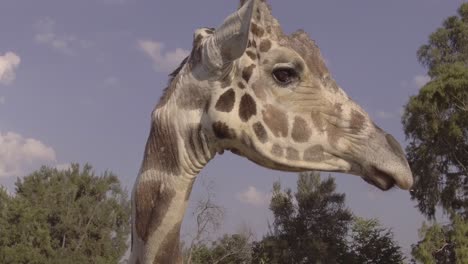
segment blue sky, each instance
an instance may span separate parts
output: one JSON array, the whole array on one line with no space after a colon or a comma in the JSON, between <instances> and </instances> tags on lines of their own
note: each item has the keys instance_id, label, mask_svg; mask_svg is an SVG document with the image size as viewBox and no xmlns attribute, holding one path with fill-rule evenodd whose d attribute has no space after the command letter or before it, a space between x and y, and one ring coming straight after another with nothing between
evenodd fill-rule
<instances>
[{"instance_id":1,"label":"blue sky","mask_svg":"<svg viewBox=\"0 0 468 264\"><path fill-rule=\"evenodd\" d=\"M215 27L238 6L238 1L201 0L193 1L167 0L0 0L0 183L11 189L16 178L29 172L42 164L64 167L71 162L90 162L98 172L108 169L116 173L126 187L130 190L138 171L149 127L150 114L167 82L167 75L191 49L192 35L195 29L201 27ZM462 0L403 0L381 1L364 0L346 1L331 0L301 1L270 0L274 13L287 33L302 28L317 42L335 79L349 95L366 109L380 126L394 135L400 142L405 143L400 120L402 105L429 79L416 59L416 51L445 18L455 13ZM280 180L284 186L295 187L296 175L262 168L228 152L210 163L199 175L206 181L214 181L216 201L227 209L222 232L233 232L243 225L251 227L259 238L267 230L268 200L273 181ZM417 231L423 220L406 191L394 190L383 193L354 176L336 174L338 190L346 193L348 206L359 216L379 218L386 227L391 227L406 253L417 240ZM191 198L191 204L206 193L198 180ZM189 211L183 229L185 235L192 231Z\"/></svg>"}]
</instances>

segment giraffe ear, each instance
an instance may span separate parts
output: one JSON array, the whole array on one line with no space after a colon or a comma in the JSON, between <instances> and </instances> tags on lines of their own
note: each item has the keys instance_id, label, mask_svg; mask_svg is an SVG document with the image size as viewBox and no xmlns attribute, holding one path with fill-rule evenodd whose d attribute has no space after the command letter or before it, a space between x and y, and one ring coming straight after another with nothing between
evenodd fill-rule
<instances>
[{"instance_id":1,"label":"giraffe ear","mask_svg":"<svg viewBox=\"0 0 468 264\"><path fill-rule=\"evenodd\" d=\"M222 25L216 29L214 34L206 41L203 50L203 57L204 61L210 69L215 71L223 69L228 65L237 59L240 58L245 51L249 40L249 35L252 16L257 0L247 0L247 2L238 10L226 18Z\"/></svg>"}]
</instances>

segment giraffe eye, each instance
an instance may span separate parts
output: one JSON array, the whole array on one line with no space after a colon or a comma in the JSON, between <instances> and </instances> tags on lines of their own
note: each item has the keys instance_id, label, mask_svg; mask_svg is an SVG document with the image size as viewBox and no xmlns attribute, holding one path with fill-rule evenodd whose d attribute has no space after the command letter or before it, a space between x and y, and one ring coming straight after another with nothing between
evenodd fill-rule
<instances>
[{"instance_id":1,"label":"giraffe eye","mask_svg":"<svg viewBox=\"0 0 468 264\"><path fill-rule=\"evenodd\" d=\"M286 85L289 84L298 79L298 75L295 69L291 68L277 68L279 69L275 69L272 74L275 80L282 85Z\"/></svg>"}]
</instances>

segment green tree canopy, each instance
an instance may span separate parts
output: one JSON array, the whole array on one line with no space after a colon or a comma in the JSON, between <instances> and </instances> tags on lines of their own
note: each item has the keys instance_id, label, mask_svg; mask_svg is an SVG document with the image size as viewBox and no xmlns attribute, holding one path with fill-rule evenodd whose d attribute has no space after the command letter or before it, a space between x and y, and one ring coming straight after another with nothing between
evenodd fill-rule
<instances>
[{"instance_id":1,"label":"green tree canopy","mask_svg":"<svg viewBox=\"0 0 468 264\"><path fill-rule=\"evenodd\" d=\"M223 235L221 238L213 242L211 246L208 246L204 244L198 245L193 251L192 264L244 264L251 263L251 248L250 235L240 233L240 234Z\"/></svg>"},{"instance_id":2,"label":"green tree canopy","mask_svg":"<svg viewBox=\"0 0 468 264\"><path fill-rule=\"evenodd\" d=\"M54 168L44 167L16 182L16 195L8 196L4 190L0 190L0 263L118 263L127 248L126 244L129 233L129 218L130 214L128 197L125 191L121 188L118 178L111 173L106 172L100 176L96 176L89 165L81 167L75 163L69 170L60 171Z\"/></svg>"},{"instance_id":3,"label":"green tree canopy","mask_svg":"<svg viewBox=\"0 0 468 264\"><path fill-rule=\"evenodd\" d=\"M405 108L403 119L405 133L410 141L407 151L407 156L415 178L414 188L411 193L413 199L417 200L420 211L430 219L434 219L437 206L442 207L444 213L450 217L450 223L442 225L435 222L431 225L424 224L420 231L421 240L413 248L412 253L415 262L440 264L451 263L468 263L468 190L468 3L463 3L458 10L458 16L449 17L444 21L443 26L430 35L428 44L422 46L418 52L418 57L421 63L428 68L428 73L431 77L431 81L420 90L418 95L411 97Z\"/></svg>"},{"instance_id":4,"label":"green tree canopy","mask_svg":"<svg viewBox=\"0 0 468 264\"><path fill-rule=\"evenodd\" d=\"M377 219L365 219L355 216L351 230L350 239L348 243L350 252L348 255L349 259L343 262L347 264L375 264L373 263L386 264L403 263L404 257L401 251L401 247L394 241L393 234L391 230L382 227Z\"/></svg>"},{"instance_id":5,"label":"green tree canopy","mask_svg":"<svg viewBox=\"0 0 468 264\"><path fill-rule=\"evenodd\" d=\"M460 63L467 68L468 64L468 3L463 3L458 10L458 16L452 16L448 18L443 22L443 26L430 35L428 43L420 47L417 53L418 58L421 63L429 69L429 75L432 77L437 77L441 71L440 67L456 63Z\"/></svg>"},{"instance_id":6,"label":"green tree canopy","mask_svg":"<svg viewBox=\"0 0 468 264\"><path fill-rule=\"evenodd\" d=\"M456 214L450 224L442 225L435 223L431 225L424 223L421 229L419 230L421 239L416 245L413 245L412 254L415 260L425 264L468 264L468 222L464 220Z\"/></svg>"},{"instance_id":7,"label":"green tree canopy","mask_svg":"<svg viewBox=\"0 0 468 264\"><path fill-rule=\"evenodd\" d=\"M391 231L381 227L376 219L366 220L354 217L345 205L345 195L336 192L336 185L333 178L329 177L322 181L318 172L300 173L297 185L297 191L294 195L290 189L282 191L279 183L274 183L273 194L270 205L274 218L270 233L260 241L254 243L253 252L253 263L330 263L362 264L369 263L392 264L401 263L404 259L401 249L393 239L393 235Z\"/></svg>"},{"instance_id":8,"label":"green tree canopy","mask_svg":"<svg viewBox=\"0 0 468 264\"><path fill-rule=\"evenodd\" d=\"M271 234L267 235L260 243L256 245L254 263L261 263L262 259L266 263L338 263L346 252L346 235L352 220L352 215L345 205L345 194L335 193L336 186L334 179L330 177L322 181L318 172L298 174L297 191L293 198L292 190L288 189L283 192L279 181L274 184L270 206L274 219L272 226Z\"/></svg>"},{"instance_id":9,"label":"green tree canopy","mask_svg":"<svg viewBox=\"0 0 468 264\"><path fill-rule=\"evenodd\" d=\"M444 22L444 26L432 34L427 45L423 45L418 52L418 56L421 62L428 67L432 80L420 90L418 95L411 97L405 108L403 123L406 135L409 140L407 151L408 159L415 178L415 182L412 197L417 200L420 211L428 217L433 217L437 206L441 205L447 212L452 211L466 217L468 204L468 77L468 2L459 7L459 17L455 16L449 18Z\"/></svg>"}]
</instances>

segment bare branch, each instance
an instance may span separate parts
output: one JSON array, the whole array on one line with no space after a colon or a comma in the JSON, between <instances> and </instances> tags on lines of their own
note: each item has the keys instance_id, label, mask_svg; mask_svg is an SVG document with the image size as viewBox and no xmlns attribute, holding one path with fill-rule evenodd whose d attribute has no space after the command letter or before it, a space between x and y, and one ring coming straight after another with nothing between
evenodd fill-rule
<instances>
[{"instance_id":1,"label":"bare branch","mask_svg":"<svg viewBox=\"0 0 468 264\"><path fill-rule=\"evenodd\" d=\"M213 181L201 181L206 193L206 196L198 201L195 209L193 213L196 219L197 226L196 228L196 232L190 244L188 256L187 261L188 264L192 264L192 258L193 250L204 241L209 234L217 231L220 227L224 218L224 208L217 204L213 202L214 198L214 185Z\"/></svg>"}]
</instances>

